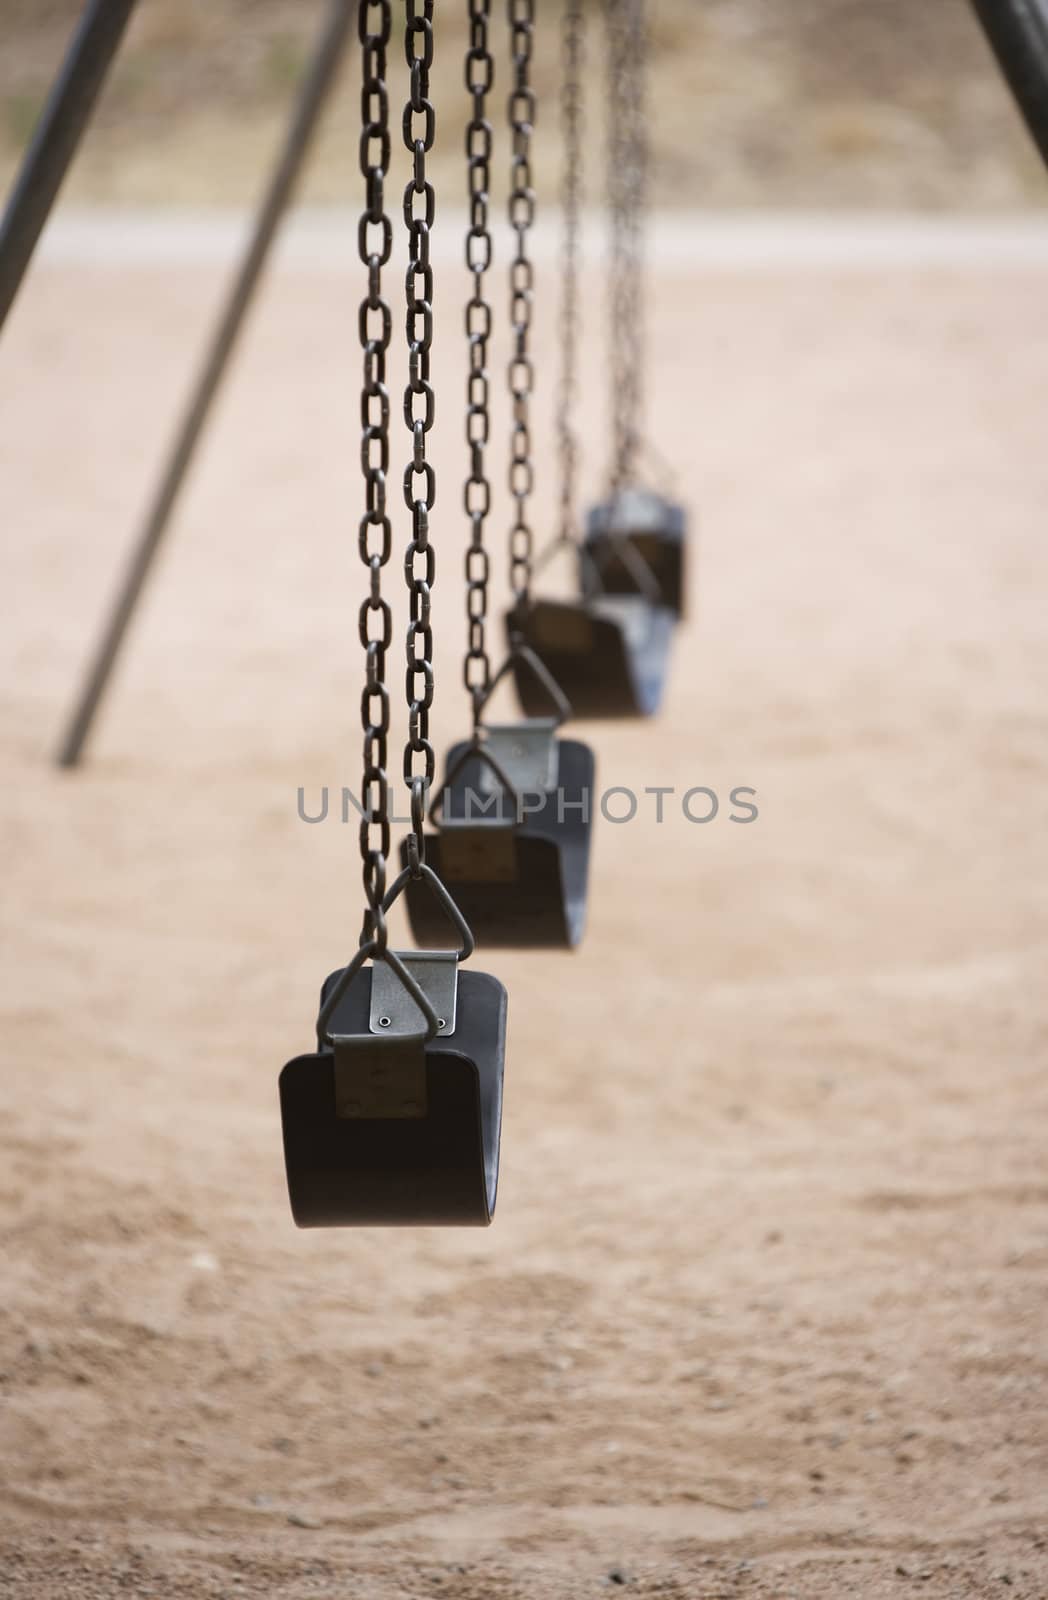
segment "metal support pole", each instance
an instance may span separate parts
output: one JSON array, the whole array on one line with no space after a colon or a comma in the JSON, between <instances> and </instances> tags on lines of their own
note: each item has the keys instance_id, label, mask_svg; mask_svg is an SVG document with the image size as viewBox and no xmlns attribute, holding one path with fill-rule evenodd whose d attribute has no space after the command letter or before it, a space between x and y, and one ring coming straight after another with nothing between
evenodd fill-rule
<instances>
[{"instance_id":1,"label":"metal support pole","mask_svg":"<svg viewBox=\"0 0 1048 1600\"><path fill-rule=\"evenodd\" d=\"M217 325L186 410L172 442L166 465L134 546L119 592L108 617L56 756L59 766L74 767L79 759L179 493L268 256L280 220L287 207L344 50L353 11L353 0L334 0L294 108L285 143L258 212L251 238Z\"/></svg>"},{"instance_id":2,"label":"metal support pole","mask_svg":"<svg viewBox=\"0 0 1048 1600\"><path fill-rule=\"evenodd\" d=\"M1048 166L1048 0L973 0L974 7L1044 161Z\"/></svg>"},{"instance_id":3,"label":"metal support pole","mask_svg":"<svg viewBox=\"0 0 1048 1600\"><path fill-rule=\"evenodd\" d=\"M0 329L5 322L67 170L79 144L135 4L135 0L93 0L84 11L16 179L0 227Z\"/></svg>"}]
</instances>

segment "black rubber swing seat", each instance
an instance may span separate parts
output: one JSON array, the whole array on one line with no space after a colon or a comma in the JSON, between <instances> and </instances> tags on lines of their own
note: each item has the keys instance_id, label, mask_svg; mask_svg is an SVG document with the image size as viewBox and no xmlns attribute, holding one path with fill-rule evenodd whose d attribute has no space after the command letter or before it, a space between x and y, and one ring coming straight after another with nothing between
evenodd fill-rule
<instances>
[{"instance_id":1,"label":"black rubber swing seat","mask_svg":"<svg viewBox=\"0 0 1048 1600\"><path fill-rule=\"evenodd\" d=\"M534 731L547 734L553 770L533 787L517 786L483 747L465 740L448 752L445 782L431 813L440 812L439 827L426 835L425 858L447 885L481 946L520 948L574 947L581 939L585 925L595 763L592 750L581 741L552 739L553 722L542 718ZM413 936L422 945L440 944L447 925L422 884L409 878L405 894ZM526 739L530 731L526 725L490 731Z\"/></svg>"},{"instance_id":2,"label":"black rubber swing seat","mask_svg":"<svg viewBox=\"0 0 1048 1600\"><path fill-rule=\"evenodd\" d=\"M684 614L686 586L686 522L683 507L647 489L630 487L591 508L587 516L585 537L580 551L579 574L582 592L585 597L647 595L649 599L671 610L679 620Z\"/></svg>"},{"instance_id":3,"label":"black rubber swing seat","mask_svg":"<svg viewBox=\"0 0 1048 1600\"><path fill-rule=\"evenodd\" d=\"M361 962L373 949L366 945L348 967L331 974L323 985L316 1051L290 1060L280 1074L279 1086L287 1182L293 1218L299 1227L488 1225L496 1208L507 1006L505 987L486 972L459 971L457 951L384 952L368 967Z\"/></svg>"},{"instance_id":4,"label":"black rubber swing seat","mask_svg":"<svg viewBox=\"0 0 1048 1600\"><path fill-rule=\"evenodd\" d=\"M570 701L573 717L583 719L646 717L656 714L661 704L676 616L673 611L636 592L624 595L604 595L583 600L533 599L512 609L506 619L509 638L519 638L536 655ZM527 716L539 716L548 710L549 701L533 674L514 667L515 688L522 708Z\"/></svg>"}]
</instances>

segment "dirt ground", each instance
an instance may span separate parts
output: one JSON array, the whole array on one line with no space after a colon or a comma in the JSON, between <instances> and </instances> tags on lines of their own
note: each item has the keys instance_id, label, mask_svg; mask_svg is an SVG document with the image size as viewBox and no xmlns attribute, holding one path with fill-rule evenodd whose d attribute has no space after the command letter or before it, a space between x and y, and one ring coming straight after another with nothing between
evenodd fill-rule
<instances>
[{"instance_id":1,"label":"dirt ground","mask_svg":"<svg viewBox=\"0 0 1048 1600\"><path fill-rule=\"evenodd\" d=\"M360 911L354 829L298 821L295 790L357 781L357 426L354 285L334 270L286 265L271 280L84 771L59 775L48 758L223 274L214 269L40 265L5 336L0 376L3 594L4 1073L0 1090L0 1594L44 1600L352 1596L515 1600L627 1592L670 1600L1048 1596L1045 1296L1048 1286L1045 639L1048 359L1043 267L968 265L960 269L673 271L657 284L653 429L697 526L690 619L679 636L666 712L654 725L591 728L603 788L674 786L661 826L648 796L632 824L597 826L589 937L575 955L484 956L511 992L501 1194L490 1232L296 1232L286 1206L276 1096L278 1068L310 1042L319 979L352 948ZM440 342L437 746L461 733L461 353L453 317ZM586 471L596 483L603 426L598 349L590 338ZM711 824L685 821L679 795L701 784L723 799ZM733 785L757 789L757 823L726 820Z\"/></svg>"}]
</instances>

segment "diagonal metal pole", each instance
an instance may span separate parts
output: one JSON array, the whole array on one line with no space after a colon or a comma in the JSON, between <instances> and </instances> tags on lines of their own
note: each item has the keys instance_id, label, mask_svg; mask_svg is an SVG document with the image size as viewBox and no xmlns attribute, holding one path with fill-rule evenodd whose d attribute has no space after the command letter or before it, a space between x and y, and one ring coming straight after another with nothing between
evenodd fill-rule
<instances>
[{"instance_id":1,"label":"diagonal metal pole","mask_svg":"<svg viewBox=\"0 0 1048 1600\"><path fill-rule=\"evenodd\" d=\"M6 320L69 165L79 145L136 0L93 0L86 6L18 174L0 225L0 329Z\"/></svg>"},{"instance_id":2,"label":"diagonal metal pole","mask_svg":"<svg viewBox=\"0 0 1048 1600\"><path fill-rule=\"evenodd\" d=\"M1043 159L1048 165L1048 0L973 0L974 7Z\"/></svg>"},{"instance_id":3,"label":"diagonal metal pole","mask_svg":"<svg viewBox=\"0 0 1048 1600\"><path fill-rule=\"evenodd\" d=\"M135 542L118 594L108 615L56 756L60 767L77 766L153 562L162 541L183 482L255 292L279 224L291 198L309 146L344 52L356 0L333 0L297 98L285 142L258 211L251 237L222 311L187 406L170 447L164 470Z\"/></svg>"}]
</instances>

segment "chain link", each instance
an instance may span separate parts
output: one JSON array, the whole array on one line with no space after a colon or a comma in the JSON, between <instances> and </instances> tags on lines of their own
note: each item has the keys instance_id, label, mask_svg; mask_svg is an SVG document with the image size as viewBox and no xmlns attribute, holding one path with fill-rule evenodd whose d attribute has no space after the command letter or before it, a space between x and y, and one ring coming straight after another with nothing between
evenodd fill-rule
<instances>
[{"instance_id":1,"label":"chain link","mask_svg":"<svg viewBox=\"0 0 1048 1600\"><path fill-rule=\"evenodd\" d=\"M510 315L514 345L508 371L509 389L512 401L512 423L509 486L514 505L514 519L510 534L510 582L516 603L527 603L530 589L533 540L528 518L528 502L534 483L531 457L530 402L535 382L529 344L533 304L534 269L528 254L528 234L534 220L535 202L531 168L531 139L535 117L535 96L530 84L535 0L507 0L513 70L513 85L508 104L509 121L512 132L512 154L509 220L516 237L516 247L510 270Z\"/></svg>"},{"instance_id":2,"label":"chain link","mask_svg":"<svg viewBox=\"0 0 1048 1600\"><path fill-rule=\"evenodd\" d=\"M412 517L411 536L405 559L405 574L409 592L409 622L406 641L406 695L409 709L408 736L404 752L404 779L411 792L411 834L407 843L414 868L424 857L423 821L426 794L435 776L435 755L427 734L434 689L431 593L435 572L435 553L429 542L429 518L436 496L436 473L426 454L426 438L434 423L434 393L429 380L433 326L433 273L430 261L430 236L435 214L435 190L426 175L426 157L435 139L435 112L429 97L429 79L433 56L433 0L406 0L405 54L410 73L410 90L403 117L403 140L412 157L412 175L404 191L403 211L409 237L409 260L405 278L408 379L404 395L404 418L412 438L412 455L404 474L404 498Z\"/></svg>"},{"instance_id":3,"label":"chain link","mask_svg":"<svg viewBox=\"0 0 1048 1600\"><path fill-rule=\"evenodd\" d=\"M485 465L485 450L490 436L488 346L492 325L492 309L485 295L485 275L492 261L492 239L489 227L490 166L494 131L487 115L487 97L493 85L494 65L488 45L491 0L469 0L470 44L465 66L465 82L472 99L471 117L466 130L467 181L470 225L466 237L466 262L474 283L465 314L468 354L466 434L471 469L464 488L464 506L470 521L470 541L465 560L468 642L463 671L465 685L472 698L474 729L491 684L491 669L486 647L486 615L490 562L484 543L485 522L491 504L491 488Z\"/></svg>"},{"instance_id":4,"label":"chain link","mask_svg":"<svg viewBox=\"0 0 1048 1600\"><path fill-rule=\"evenodd\" d=\"M647 0L604 0L607 36L608 150L608 200L611 219L610 280L609 284L613 438L612 491L617 492L636 479L643 429L643 377L645 338L643 245L648 159L645 92L647 55Z\"/></svg>"},{"instance_id":5,"label":"chain link","mask_svg":"<svg viewBox=\"0 0 1048 1600\"><path fill-rule=\"evenodd\" d=\"M382 905L390 843L389 786L386 770L390 706L385 680L385 660L392 638L392 613L381 591L381 572L391 554L391 526L386 507L386 482L389 466L389 396L386 384L386 354L391 338L391 311L382 294L382 267L390 260L393 227L385 210L384 181L391 157L386 79L387 49L391 33L391 0L361 0L357 17L362 56L360 168L365 181L365 206L358 223L358 254L367 271L367 294L359 309L358 328L363 355L361 463L365 490L365 510L359 524L358 549L369 576L369 591L359 611L359 636L366 653L365 687L361 698L361 719L364 736L360 839L366 905L362 941L373 941L378 951L386 949L386 928Z\"/></svg>"},{"instance_id":6,"label":"chain link","mask_svg":"<svg viewBox=\"0 0 1048 1600\"><path fill-rule=\"evenodd\" d=\"M572 543L577 531L578 442L574 422L577 394L578 330L578 261L580 210L582 190L582 80L584 45L584 0L564 0L562 27L563 76L561 86L560 117L564 157L561 186L561 206L563 219L562 278L559 323L561 361L556 412L556 423L560 469L559 542Z\"/></svg>"}]
</instances>

